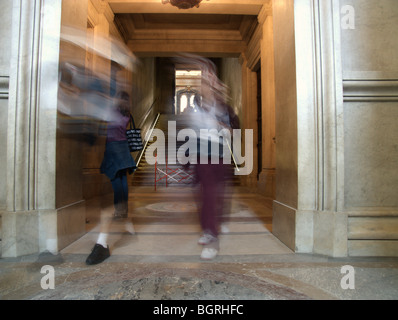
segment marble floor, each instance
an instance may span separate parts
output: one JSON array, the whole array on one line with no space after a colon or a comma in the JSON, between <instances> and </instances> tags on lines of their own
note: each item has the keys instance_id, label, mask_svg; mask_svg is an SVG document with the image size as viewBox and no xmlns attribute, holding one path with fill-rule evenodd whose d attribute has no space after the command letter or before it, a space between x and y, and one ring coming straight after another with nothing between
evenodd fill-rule
<instances>
[{"instance_id":1,"label":"marble floor","mask_svg":"<svg viewBox=\"0 0 398 320\"><path fill-rule=\"evenodd\" d=\"M37 255L0 259L0 300L96 300L266 300L394 300L398 298L398 259L362 257L336 259L314 255L294 253L272 234L272 201L239 187L231 188L225 199L230 206L230 216L220 237L220 253L212 262L200 260L201 246L197 244L200 233L194 189L187 187L161 188L154 192L150 186L133 189L130 195L128 221L132 221L135 232L132 234L125 221L114 222L111 227L109 238L111 257L99 265L87 266L85 260L96 241L99 231L99 211L107 211L108 207L93 200L87 203L87 233L56 255L46 252ZM344 289L341 284L343 279L342 266L350 265L355 269L354 288ZM41 285L44 277L43 266L53 266L55 280L54 289L43 289Z\"/></svg>"}]
</instances>

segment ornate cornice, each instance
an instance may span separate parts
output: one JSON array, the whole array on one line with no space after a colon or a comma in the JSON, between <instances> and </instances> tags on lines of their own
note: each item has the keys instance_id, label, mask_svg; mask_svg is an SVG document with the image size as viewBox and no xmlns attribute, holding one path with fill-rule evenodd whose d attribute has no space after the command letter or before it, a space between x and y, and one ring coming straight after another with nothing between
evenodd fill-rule
<instances>
[{"instance_id":1,"label":"ornate cornice","mask_svg":"<svg viewBox=\"0 0 398 320\"><path fill-rule=\"evenodd\" d=\"M344 80L343 83L344 101L349 102L363 101L376 102L374 101L397 102L398 100L398 80L388 80L380 79L376 80L364 79L359 80Z\"/></svg>"},{"instance_id":2,"label":"ornate cornice","mask_svg":"<svg viewBox=\"0 0 398 320\"><path fill-rule=\"evenodd\" d=\"M8 99L9 95L9 77L7 76L0 76L0 99Z\"/></svg>"}]
</instances>

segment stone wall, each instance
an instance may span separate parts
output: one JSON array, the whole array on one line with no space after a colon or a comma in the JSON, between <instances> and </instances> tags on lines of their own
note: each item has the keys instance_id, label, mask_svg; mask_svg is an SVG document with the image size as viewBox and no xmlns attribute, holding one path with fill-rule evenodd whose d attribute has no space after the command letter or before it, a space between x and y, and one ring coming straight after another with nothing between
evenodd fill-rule
<instances>
[{"instance_id":1,"label":"stone wall","mask_svg":"<svg viewBox=\"0 0 398 320\"><path fill-rule=\"evenodd\" d=\"M2 3L2 9L0 13L0 17L3 26L0 30L0 37L2 40L2 44L0 48L0 150L3 150L0 154L0 164L5 164L6 164L7 151L7 132L9 85L10 60L11 52L11 37L12 15L12 0L7 0ZM7 193L6 183L0 183L0 212L6 210L6 191ZM5 166L3 165L0 171L0 181L5 182L7 178Z\"/></svg>"},{"instance_id":2,"label":"stone wall","mask_svg":"<svg viewBox=\"0 0 398 320\"><path fill-rule=\"evenodd\" d=\"M370 1L350 0L340 0L340 7L344 9L341 14L343 18L341 32L343 92L344 98L344 206L348 214L348 249L350 255L398 255L398 199L397 195L398 177L398 107L398 62L397 58L398 46L398 38L396 34L398 23L398 8L395 0Z\"/></svg>"},{"instance_id":3,"label":"stone wall","mask_svg":"<svg viewBox=\"0 0 398 320\"><path fill-rule=\"evenodd\" d=\"M397 256L398 248L396 187L398 183L396 165L398 156L396 147L397 127L397 67L396 58L397 40L393 34L397 24L397 8L394 1L386 0L377 2L353 0L329 1L287 0L274 2L276 102L276 171L277 181L273 220L273 231L276 236L296 252L307 252L333 256Z\"/></svg>"}]
</instances>

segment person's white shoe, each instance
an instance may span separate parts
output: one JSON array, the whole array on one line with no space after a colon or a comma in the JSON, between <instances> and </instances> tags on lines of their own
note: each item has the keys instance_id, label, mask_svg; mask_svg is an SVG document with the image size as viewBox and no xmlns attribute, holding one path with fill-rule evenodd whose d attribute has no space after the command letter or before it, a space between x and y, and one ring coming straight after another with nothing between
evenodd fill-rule
<instances>
[{"instance_id":1,"label":"person's white shoe","mask_svg":"<svg viewBox=\"0 0 398 320\"><path fill-rule=\"evenodd\" d=\"M207 260L211 260L215 258L217 256L218 252L219 251L214 248L204 248L202 251L201 255L201 259Z\"/></svg>"},{"instance_id":2,"label":"person's white shoe","mask_svg":"<svg viewBox=\"0 0 398 320\"><path fill-rule=\"evenodd\" d=\"M207 233L203 234L200 238L199 237L198 244L202 245L206 245L212 242L215 238L215 237Z\"/></svg>"},{"instance_id":3,"label":"person's white shoe","mask_svg":"<svg viewBox=\"0 0 398 320\"><path fill-rule=\"evenodd\" d=\"M125 228L127 232L128 232L132 235L136 234L135 233L135 230L133 225L132 222L129 222L125 224Z\"/></svg>"},{"instance_id":4,"label":"person's white shoe","mask_svg":"<svg viewBox=\"0 0 398 320\"><path fill-rule=\"evenodd\" d=\"M221 224L221 233L226 234L228 234L230 231L227 225L225 224Z\"/></svg>"}]
</instances>

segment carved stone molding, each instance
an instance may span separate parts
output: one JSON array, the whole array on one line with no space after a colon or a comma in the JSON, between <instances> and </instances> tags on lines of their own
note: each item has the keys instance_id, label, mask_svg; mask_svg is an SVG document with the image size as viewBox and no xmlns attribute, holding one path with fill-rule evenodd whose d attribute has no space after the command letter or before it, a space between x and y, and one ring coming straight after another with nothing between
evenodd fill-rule
<instances>
[{"instance_id":1,"label":"carved stone molding","mask_svg":"<svg viewBox=\"0 0 398 320\"><path fill-rule=\"evenodd\" d=\"M363 79L359 80L344 80L343 82L344 102L370 101L368 102L381 101L385 101L392 102L398 101L398 80L374 80Z\"/></svg>"},{"instance_id":2,"label":"carved stone molding","mask_svg":"<svg viewBox=\"0 0 398 320\"><path fill-rule=\"evenodd\" d=\"M9 77L7 76L0 76L0 99L8 99L9 95Z\"/></svg>"},{"instance_id":3,"label":"carved stone molding","mask_svg":"<svg viewBox=\"0 0 398 320\"><path fill-rule=\"evenodd\" d=\"M103 1L97 0L90 0L88 4L88 14L97 16L99 14L103 14L109 23L112 23L114 19L114 14L108 3ZM98 23L99 22L95 23L98 24Z\"/></svg>"},{"instance_id":4,"label":"carved stone molding","mask_svg":"<svg viewBox=\"0 0 398 320\"><path fill-rule=\"evenodd\" d=\"M253 70L255 66L258 62L260 60L261 54L261 42L263 35L262 25L257 25L257 27L253 34L253 35L250 41L247 46L247 49L245 53L248 63L248 67Z\"/></svg>"},{"instance_id":5,"label":"carved stone molding","mask_svg":"<svg viewBox=\"0 0 398 320\"><path fill-rule=\"evenodd\" d=\"M264 4L258 16L258 22L261 24L263 24L268 16L272 16L272 3L273 2L269 1L268 2Z\"/></svg>"}]
</instances>

